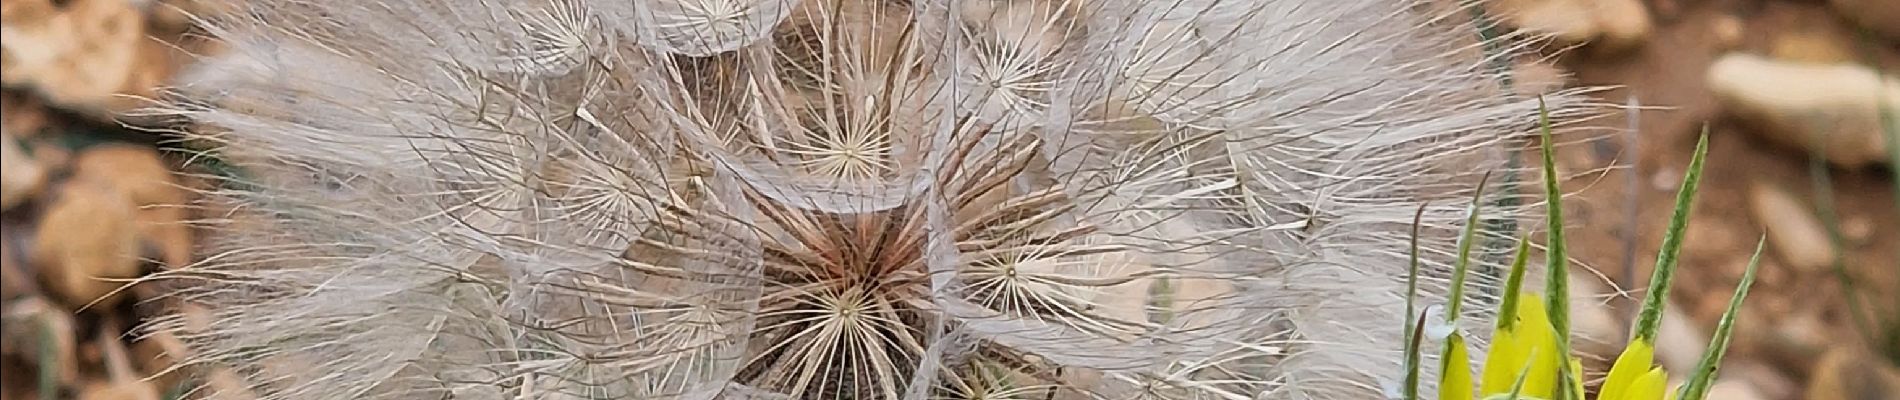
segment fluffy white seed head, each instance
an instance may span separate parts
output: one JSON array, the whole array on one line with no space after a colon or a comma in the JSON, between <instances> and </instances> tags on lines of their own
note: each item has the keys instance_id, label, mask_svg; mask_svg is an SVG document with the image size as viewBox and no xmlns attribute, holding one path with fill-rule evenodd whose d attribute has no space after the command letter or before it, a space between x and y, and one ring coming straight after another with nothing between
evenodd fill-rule
<instances>
[{"instance_id":1,"label":"fluffy white seed head","mask_svg":"<svg viewBox=\"0 0 1900 400\"><path fill-rule=\"evenodd\" d=\"M644 399L783 398L820 399L1245 399L1370 398L1398 371L1407 242L1413 212L1425 202L1427 279L1442 278L1451 232L1477 175L1502 167L1501 147L1534 123L1536 100L1508 95L1499 83L1475 31L1432 2L1376 0L260 0L211 27L231 48L196 72L174 109L207 127L197 135L242 169L210 197L228 208L206 260L171 275L196 280L189 297L213 309L215 321L198 328L176 325L201 352L199 361L241 369L259 395L274 399ZM1567 113L1575 98L1558 94L1550 103Z\"/></svg>"}]
</instances>

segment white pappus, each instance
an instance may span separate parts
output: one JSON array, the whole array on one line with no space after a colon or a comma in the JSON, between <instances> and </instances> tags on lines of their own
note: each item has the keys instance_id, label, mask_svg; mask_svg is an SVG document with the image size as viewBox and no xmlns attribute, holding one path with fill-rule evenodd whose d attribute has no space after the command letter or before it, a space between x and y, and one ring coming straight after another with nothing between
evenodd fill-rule
<instances>
[{"instance_id":1,"label":"white pappus","mask_svg":"<svg viewBox=\"0 0 1900 400\"><path fill-rule=\"evenodd\" d=\"M166 322L198 350L196 361L242 370L249 391L269 399L1337 399L1374 398L1398 370L1408 238L1413 212L1424 203L1428 277L1442 279L1455 225L1479 174L1504 168L1504 148L1534 127L1538 100L1509 94L1492 65L1516 49L1487 51L1458 5L1424 0L255 0L206 24L229 48L194 71L167 109L199 125L192 135L239 169L206 197L220 209L203 262L165 275L194 281L183 295L212 311L207 323ZM1559 117L1579 113L1580 97L1562 92L1547 99Z\"/></svg>"}]
</instances>

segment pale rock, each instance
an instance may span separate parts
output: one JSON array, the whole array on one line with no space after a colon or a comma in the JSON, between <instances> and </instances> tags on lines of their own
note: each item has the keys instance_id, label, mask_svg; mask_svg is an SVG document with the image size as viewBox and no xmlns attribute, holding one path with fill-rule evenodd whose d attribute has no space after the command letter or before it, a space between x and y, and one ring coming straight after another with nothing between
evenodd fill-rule
<instances>
[{"instance_id":1,"label":"pale rock","mask_svg":"<svg viewBox=\"0 0 1900 400\"><path fill-rule=\"evenodd\" d=\"M1733 400L1768 400L1765 396L1760 393L1758 389L1748 382L1729 379L1723 379L1714 384L1707 395L1706 399Z\"/></svg>"},{"instance_id":2,"label":"pale rock","mask_svg":"<svg viewBox=\"0 0 1900 400\"><path fill-rule=\"evenodd\" d=\"M1756 183L1749 188L1748 200L1752 218L1766 230L1772 253L1785 263L1799 271L1810 273L1822 272L1831 266L1837 255L1826 227L1814 216L1815 209L1806 202L1787 191L1766 183Z\"/></svg>"},{"instance_id":3,"label":"pale rock","mask_svg":"<svg viewBox=\"0 0 1900 400\"><path fill-rule=\"evenodd\" d=\"M117 96L121 94L144 94L151 86L141 86L168 72L155 71L162 63L151 62L150 52L163 48L147 38L143 17L136 7L125 0L72 0L61 2L49 0L13 0L4 3L4 17L0 17L0 29L6 38L0 45L0 81L9 86L31 87L51 103L84 111L103 111L124 110L134 106L133 100Z\"/></svg>"},{"instance_id":4,"label":"pale rock","mask_svg":"<svg viewBox=\"0 0 1900 400\"><path fill-rule=\"evenodd\" d=\"M1708 342L1707 335L1696 321L1683 312L1683 307L1678 304L1671 304L1665 308L1657 335L1656 354L1658 363L1670 371L1692 371L1699 362L1703 352L1707 348Z\"/></svg>"},{"instance_id":5,"label":"pale rock","mask_svg":"<svg viewBox=\"0 0 1900 400\"><path fill-rule=\"evenodd\" d=\"M1514 64L1512 68L1513 85L1512 89L1520 95L1533 96L1546 94L1561 90L1568 84L1568 73L1557 66L1546 62L1525 62Z\"/></svg>"},{"instance_id":6,"label":"pale rock","mask_svg":"<svg viewBox=\"0 0 1900 400\"><path fill-rule=\"evenodd\" d=\"M1654 29L1649 12L1641 0L1597 0L1589 2L1595 6L1594 18L1603 34L1599 43L1605 50L1622 50L1637 47L1647 42Z\"/></svg>"},{"instance_id":7,"label":"pale rock","mask_svg":"<svg viewBox=\"0 0 1900 400\"><path fill-rule=\"evenodd\" d=\"M1719 371L1724 381L1745 382L1761 399L1795 399L1801 388L1795 381L1779 369L1777 365L1751 360L1733 360L1732 365L1726 365ZM1720 397L1710 396L1709 399L1723 399Z\"/></svg>"},{"instance_id":8,"label":"pale rock","mask_svg":"<svg viewBox=\"0 0 1900 400\"><path fill-rule=\"evenodd\" d=\"M1900 80L1884 78L1875 70L1855 64L1810 64L1771 60L1757 55L1731 53L1720 58L1711 65L1706 77L1709 88L1728 109L1731 114L1759 125L1750 131L1764 135L1768 139L1796 148L1811 149L1816 137L1821 138L1827 160L1842 168L1857 168L1885 162L1887 142L1880 125L1879 108L1881 103L1900 104Z\"/></svg>"},{"instance_id":9,"label":"pale rock","mask_svg":"<svg viewBox=\"0 0 1900 400\"><path fill-rule=\"evenodd\" d=\"M33 159L26 155L18 140L11 135L0 135L0 209L10 209L37 194L45 183L47 176L46 170Z\"/></svg>"},{"instance_id":10,"label":"pale rock","mask_svg":"<svg viewBox=\"0 0 1900 400\"><path fill-rule=\"evenodd\" d=\"M1819 360L1813 368L1804 400L1900 400L1900 369L1873 357L1866 350L1848 347L1838 347Z\"/></svg>"},{"instance_id":11,"label":"pale rock","mask_svg":"<svg viewBox=\"0 0 1900 400\"><path fill-rule=\"evenodd\" d=\"M76 179L59 186L37 228L31 258L47 288L62 302L75 309L87 306L106 308L123 296L111 295L128 280L140 275L140 248L137 238L134 205L119 192L103 183Z\"/></svg>"},{"instance_id":12,"label":"pale rock","mask_svg":"<svg viewBox=\"0 0 1900 400\"><path fill-rule=\"evenodd\" d=\"M160 394L150 382L138 380L112 381L101 380L90 383L81 390L76 398L78 400L160 400Z\"/></svg>"},{"instance_id":13,"label":"pale rock","mask_svg":"<svg viewBox=\"0 0 1900 400\"><path fill-rule=\"evenodd\" d=\"M1828 64L1852 62L1858 58L1853 38L1836 26L1828 25L1811 24L1782 32L1778 32L1770 44L1769 54L1776 59L1803 63Z\"/></svg>"},{"instance_id":14,"label":"pale rock","mask_svg":"<svg viewBox=\"0 0 1900 400\"><path fill-rule=\"evenodd\" d=\"M1560 41L1571 43L1580 43L1592 40L1602 34L1602 29L1592 16L1593 7L1589 2L1581 0L1497 0L1487 3L1491 8L1493 14L1497 15L1510 25L1522 30L1550 35Z\"/></svg>"},{"instance_id":15,"label":"pale rock","mask_svg":"<svg viewBox=\"0 0 1900 400\"><path fill-rule=\"evenodd\" d=\"M1841 222L1841 230L1844 237L1854 243L1864 243L1873 238L1877 228L1877 224L1870 218L1865 216L1845 217Z\"/></svg>"},{"instance_id":16,"label":"pale rock","mask_svg":"<svg viewBox=\"0 0 1900 400\"><path fill-rule=\"evenodd\" d=\"M1718 47L1722 49L1732 49L1741 45L1746 36L1746 23L1739 17L1729 14L1722 14L1711 20L1710 31L1710 36Z\"/></svg>"},{"instance_id":17,"label":"pale rock","mask_svg":"<svg viewBox=\"0 0 1900 400\"><path fill-rule=\"evenodd\" d=\"M1626 329L1611 307L1605 303L1610 294L1608 288L1599 282L1593 274L1583 273L1571 273L1569 277L1569 287L1571 292L1570 307L1572 319L1573 332L1577 339L1576 344L1579 350L1585 353L1612 357L1620 351L1625 340Z\"/></svg>"},{"instance_id":18,"label":"pale rock","mask_svg":"<svg viewBox=\"0 0 1900 400\"><path fill-rule=\"evenodd\" d=\"M150 243L158 250L165 265L175 268L184 266L189 260L192 243L192 232L186 221L187 192L177 184L168 165L153 148L125 145L102 145L89 148L74 157L75 176L107 183L130 199L137 209L138 231L141 239Z\"/></svg>"},{"instance_id":19,"label":"pale rock","mask_svg":"<svg viewBox=\"0 0 1900 400\"><path fill-rule=\"evenodd\" d=\"M1649 181L1651 189L1661 191L1673 192L1679 189L1683 178L1683 172L1678 169L1670 167L1663 167L1658 169L1655 173L1651 175Z\"/></svg>"},{"instance_id":20,"label":"pale rock","mask_svg":"<svg viewBox=\"0 0 1900 400\"><path fill-rule=\"evenodd\" d=\"M1489 3L1491 12L1499 16L1510 25L1522 30L1547 35L1564 43L1595 43L1606 49L1617 50L1630 48L1644 43L1654 30L1649 11L1640 0L1497 0Z\"/></svg>"}]
</instances>

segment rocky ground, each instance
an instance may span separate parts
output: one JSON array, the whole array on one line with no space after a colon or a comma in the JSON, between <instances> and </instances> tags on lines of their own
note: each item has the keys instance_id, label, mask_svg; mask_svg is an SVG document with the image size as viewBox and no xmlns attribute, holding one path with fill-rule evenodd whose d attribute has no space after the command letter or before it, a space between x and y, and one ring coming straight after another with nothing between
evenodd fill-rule
<instances>
[{"instance_id":1,"label":"rocky ground","mask_svg":"<svg viewBox=\"0 0 1900 400\"><path fill-rule=\"evenodd\" d=\"M1600 275L1593 300L1609 313L1594 318L1597 333L1619 339L1637 302L1614 288L1643 288L1672 208L1673 197L1699 134L1706 128L1711 138L1711 154L1690 229L1671 311L1691 328L1665 334L1660 358L1678 372L1693 363L1740 276L1758 239L1766 235L1769 247L1760 278L1741 318L1719 399L1900 399L1900 295L1900 204L1896 203L1894 170L1876 112L1879 101L1900 101L1900 2L1883 0L1789 1L1731 0L1502 0L1492 5L1512 25L1557 35L1555 62L1519 66L1528 76L1568 86L1612 86L1597 96L1608 104L1643 106L1639 111L1619 111L1574 130L1587 145L1570 146L1559 163L1576 176L1567 183L1579 196L1570 215L1580 219L1573 241L1579 259ZM1613 358L1613 348L1596 351Z\"/></svg>"},{"instance_id":2,"label":"rocky ground","mask_svg":"<svg viewBox=\"0 0 1900 400\"><path fill-rule=\"evenodd\" d=\"M1682 372L1696 361L1758 238L1768 238L1768 256L1740 324L1716 399L1900 399L1900 211L1895 170L1876 112L1879 101L1900 102L1900 0L1487 0L1488 13L1513 28L1551 35L1546 58L1525 60L1514 68L1523 91L1565 87L1608 87L1596 94L1605 105L1638 105L1570 128L1572 141L1559 159L1578 198L1570 202L1577 225L1572 250L1587 269L1578 274L1580 326L1590 335L1619 344L1636 296L1616 288L1643 288L1696 136L1707 128L1713 147L1660 350L1663 364ZM114 292L120 286L84 277L136 278L151 271L190 263L195 233L187 225L193 180L181 169L186 158L164 135L123 127L164 128L163 121L129 114L197 53L216 50L191 28L186 14L218 10L190 0L0 0L5 33L0 114L4 114L4 226L4 333L0 333L0 398L167 399L182 374L168 373L153 381L138 378L173 371L170 361L187 350L165 335L123 335L156 307L173 307L154 286ZM193 371L215 386L236 379L230 371ZM1615 356L1614 345L1584 346L1601 360Z\"/></svg>"}]
</instances>

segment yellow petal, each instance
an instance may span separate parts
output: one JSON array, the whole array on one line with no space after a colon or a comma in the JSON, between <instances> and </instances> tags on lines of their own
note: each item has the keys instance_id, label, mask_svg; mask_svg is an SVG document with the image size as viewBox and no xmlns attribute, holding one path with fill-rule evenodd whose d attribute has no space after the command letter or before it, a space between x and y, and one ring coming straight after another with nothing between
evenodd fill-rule
<instances>
[{"instance_id":1,"label":"yellow petal","mask_svg":"<svg viewBox=\"0 0 1900 400\"><path fill-rule=\"evenodd\" d=\"M1652 368L1654 351L1653 345L1642 340L1630 342L1614 363L1602 386L1598 399L1611 400L1618 400L1622 399L1634 382L1645 375Z\"/></svg>"},{"instance_id":2,"label":"yellow petal","mask_svg":"<svg viewBox=\"0 0 1900 400\"><path fill-rule=\"evenodd\" d=\"M1484 361L1479 393L1486 395L1509 393L1518 375L1529 355L1529 348L1518 332L1519 328L1499 331L1495 335Z\"/></svg>"},{"instance_id":3,"label":"yellow petal","mask_svg":"<svg viewBox=\"0 0 1900 400\"><path fill-rule=\"evenodd\" d=\"M1443 360L1439 400L1472 400L1472 381L1467 344L1460 334L1454 333L1447 338L1447 345L1450 349Z\"/></svg>"},{"instance_id":4,"label":"yellow petal","mask_svg":"<svg viewBox=\"0 0 1900 400\"><path fill-rule=\"evenodd\" d=\"M1542 398L1554 398L1559 386L1558 375L1566 357L1557 350L1557 336L1551 326L1543 303L1535 300L1518 303L1529 309L1524 312L1525 318L1521 327L1524 340L1528 342L1535 358L1525 382L1522 394Z\"/></svg>"},{"instance_id":5,"label":"yellow petal","mask_svg":"<svg viewBox=\"0 0 1900 400\"><path fill-rule=\"evenodd\" d=\"M1620 397L1599 397L1603 400L1663 400L1667 384L1667 375L1661 368L1654 368L1632 381L1626 392Z\"/></svg>"},{"instance_id":6,"label":"yellow petal","mask_svg":"<svg viewBox=\"0 0 1900 400\"><path fill-rule=\"evenodd\" d=\"M1497 332L1486 357L1480 388L1480 395L1509 394L1526 365L1530 363L1521 395L1548 398L1556 387L1556 374L1563 359L1562 355L1556 354L1556 339L1543 303L1539 301L1529 301L1541 297L1534 293L1523 293L1522 297L1528 301L1519 301L1507 317L1515 318L1517 322L1510 329ZM1538 360L1530 362L1534 356Z\"/></svg>"}]
</instances>

